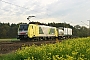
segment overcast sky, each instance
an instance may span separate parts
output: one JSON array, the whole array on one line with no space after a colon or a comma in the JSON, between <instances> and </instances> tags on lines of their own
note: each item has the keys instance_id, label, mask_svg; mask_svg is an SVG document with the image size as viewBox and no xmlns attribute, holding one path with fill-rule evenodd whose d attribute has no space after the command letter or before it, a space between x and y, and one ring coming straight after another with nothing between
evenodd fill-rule
<instances>
[{"instance_id":1,"label":"overcast sky","mask_svg":"<svg viewBox=\"0 0 90 60\"><path fill-rule=\"evenodd\" d=\"M18 23L23 22L28 23L27 17L30 16L35 15L33 16L37 16L34 18L34 17L29 20L33 21L37 22L35 21L47 23L49 22L49 23L53 22L60 23L64 23L64 22L68 23L72 25L80 25L87 26L89 23L90 22L86 20L90 20L90 0L0 0L0 22L9 23L7 22L12 23Z\"/></svg>"}]
</instances>

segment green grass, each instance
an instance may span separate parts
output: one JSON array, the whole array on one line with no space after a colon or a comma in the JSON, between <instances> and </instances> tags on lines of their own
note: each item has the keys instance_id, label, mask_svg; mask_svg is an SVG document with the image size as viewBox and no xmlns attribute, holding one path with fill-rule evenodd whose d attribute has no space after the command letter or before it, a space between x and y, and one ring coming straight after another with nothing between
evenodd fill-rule
<instances>
[{"instance_id":1,"label":"green grass","mask_svg":"<svg viewBox=\"0 0 90 60\"><path fill-rule=\"evenodd\" d=\"M20 40L16 38L11 38L13 39L0 39L0 43L2 41L20 41Z\"/></svg>"},{"instance_id":2,"label":"green grass","mask_svg":"<svg viewBox=\"0 0 90 60\"><path fill-rule=\"evenodd\" d=\"M5 54L1 54L0 56L0 60L17 60L16 56L17 57L19 56L17 55L13 52L14 53Z\"/></svg>"},{"instance_id":3,"label":"green grass","mask_svg":"<svg viewBox=\"0 0 90 60\"><path fill-rule=\"evenodd\" d=\"M43 44L40 46L33 45L28 47L29 46L25 47L22 47L21 51L19 48L15 53L11 54L2 56L1 60L3 59L6 60L90 60L90 37L86 37L88 38L83 38L71 39L65 40L59 43L53 44L49 44L43 45Z\"/></svg>"}]
</instances>

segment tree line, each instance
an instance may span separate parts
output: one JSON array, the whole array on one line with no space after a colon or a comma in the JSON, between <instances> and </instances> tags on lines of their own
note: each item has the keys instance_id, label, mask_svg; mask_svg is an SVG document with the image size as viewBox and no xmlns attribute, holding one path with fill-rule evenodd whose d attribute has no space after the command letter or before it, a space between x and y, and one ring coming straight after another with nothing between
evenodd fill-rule
<instances>
[{"instance_id":1,"label":"tree line","mask_svg":"<svg viewBox=\"0 0 90 60\"><path fill-rule=\"evenodd\" d=\"M53 23L55 22L46 24L44 23L36 22L36 23L40 24L44 25L42 24L55 27L59 28L60 27L72 28L73 30L73 36L76 37L86 37L90 35L89 33L89 29L84 26L78 26L80 25L73 26L69 24L65 23ZM13 24L7 23L0 23L0 38L17 38L18 28L20 24L28 24L26 23L21 23L15 24L11 23ZM34 22L33 21L33 23L34 23Z\"/></svg>"}]
</instances>

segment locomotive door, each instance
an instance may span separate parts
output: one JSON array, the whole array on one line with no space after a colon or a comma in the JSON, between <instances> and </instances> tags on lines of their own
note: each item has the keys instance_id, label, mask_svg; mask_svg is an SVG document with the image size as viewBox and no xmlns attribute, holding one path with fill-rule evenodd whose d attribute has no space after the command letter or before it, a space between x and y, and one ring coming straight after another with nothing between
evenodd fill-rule
<instances>
[{"instance_id":1,"label":"locomotive door","mask_svg":"<svg viewBox=\"0 0 90 60\"><path fill-rule=\"evenodd\" d=\"M33 25L33 37L37 37L39 33L38 30L39 32L38 27L37 25Z\"/></svg>"},{"instance_id":2,"label":"locomotive door","mask_svg":"<svg viewBox=\"0 0 90 60\"><path fill-rule=\"evenodd\" d=\"M31 38L33 37L33 31L34 33L33 29L33 25L29 25L28 32L28 37Z\"/></svg>"}]
</instances>

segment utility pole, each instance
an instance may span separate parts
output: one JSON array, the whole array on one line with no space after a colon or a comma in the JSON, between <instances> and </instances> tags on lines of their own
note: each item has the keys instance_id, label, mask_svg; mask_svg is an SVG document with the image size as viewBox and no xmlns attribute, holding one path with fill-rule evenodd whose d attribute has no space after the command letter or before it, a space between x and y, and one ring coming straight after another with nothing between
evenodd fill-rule
<instances>
[{"instance_id":1,"label":"utility pole","mask_svg":"<svg viewBox=\"0 0 90 60\"><path fill-rule=\"evenodd\" d=\"M89 21L89 30L90 28L90 20L86 20Z\"/></svg>"},{"instance_id":2,"label":"utility pole","mask_svg":"<svg viewBox=\"0 0 90 60\"><path fill-rule=\"evenodd\" d=\"M89 26L88 31L88 35L90 36L90 20L86 20L89 21L89 25L85 23L82 21L81 22L88 26Z\"/></svg>"},{"instance_id":3,"label":"utility pole","mask_svg":"<svg viewBox=\"0 0 90 60\"><path fill-rule=\"evenodd\" d=\"M90 20L86 20L89 21L89 37L90 35Z\"/></svg>"}]
</instances>

